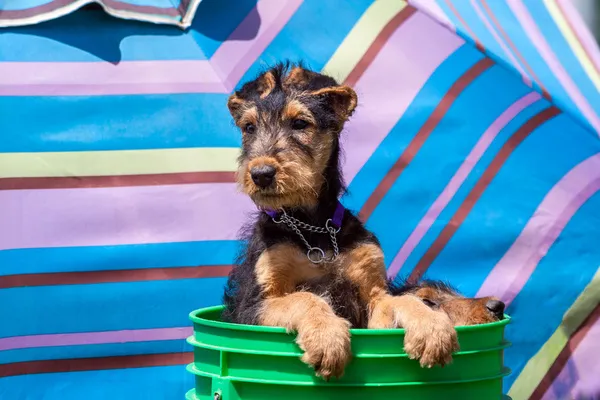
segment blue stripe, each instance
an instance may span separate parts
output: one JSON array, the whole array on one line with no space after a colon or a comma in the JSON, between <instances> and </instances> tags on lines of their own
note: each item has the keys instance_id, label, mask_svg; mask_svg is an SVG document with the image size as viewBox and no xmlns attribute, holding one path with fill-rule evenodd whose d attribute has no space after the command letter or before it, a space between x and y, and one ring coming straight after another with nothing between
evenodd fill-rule
<instances>
[{"instance_id":1,"label":"blue stripe","mask_svg":"<svg viewBox=\"0 0 600 400\"><path fill-rule=\"evenodd\" d=\"M88 358L118 356L153 354L185 352L193 350L183 339L181 340L171 340L125 343L115 343L105 344L83 345L58 346L20 349L0 351L0 364L4 364L40 360L51 360L81 358Z\"/></svg>"},{"instance_id":2,"label":"blue stripe","mask_svg":"<svg viewBox=\"0 0 600 400\"><path fill-rule=\"evenodd\" d=\"M516 101L528 93L530 89L501 66L494 66L485 72L470 85L456 100L412 161L386 195L374 212L368 222L369 228L378 233L384 254L388 255L386 262L389 264L404 242L448 183L484 132L496 119L501 114ZM501 89L497 86L500 81L504 83ZM470 114L468 120L463 117ZM426 184L426 190L420 189Z\"/></svg>"},{"instance_id":3,"label":"blue stripe","mask_svg":"<svg viewBox=\"0 0 600 400\"><path fill-rule=\"evenodd\" d=\"M41 24L11 28L4 28L0 37L0 61L29 62L92 62L107 61L113 63L124 61L153 60L203 60L207 59L203 50L195 41L192 32L186 33L175 27L168 27L147 23L134 23L112 17L101 11L81 10L64 17ZM231 9L233 23L238 19L238 7ZM216 3L213 1L204 1L200 4L206 3ZM214 28L206 33L215 32ZM229 22L222 22L226 27ZM239 11L245 11L242 6Z\"/></svg>"},{"instance_id":4,"label":"blue stripe","mask_svg":"<svg viewBox=\"0 0 600 400\"><path fill-rule=\"evenodd\" d=\"M326 1L304 1L297 11L280 33L269 45L240 81L240 85L244 82L255 77L260 71L264 70L265 65L272 65L279 61L288 59L296 62L301 54L301 60L311 69L319 71L323 68L362 15L372 3L372 0L353 0L350 5L347 0L328 0Z\"/></svg>"},{"instance_id":5,"label":"blue stripe","mask_svg":"<svg viewBox=\"0 0 600 400\"><path fill-rule=\"evenodd\" d=\"M600 249L597 244L600 233L600 220L598 212L600 208L600 194L596 194L585 203L567 225L548 253L541 261L521 292L515 299L509 308L509 312L513 317L513 322L506 333L514 345L506 351L505 361L509 367L513 369L513 374L506 378L506 387L510 387L530 358L534 356L560 325L564 314L592 279L600 264Z\"/></svg>"},{"instance_id":6,"label":"blue stripe","mask_svg":"<svg viewBox=\"0 0 600 400\"><path fill-rule=\"evenodd\" d=\"M242 242L233 241L213 241L170 243L146 244L110 246L22 249L0 251L0 276L6 275L60 272L70 272L152 268L209 265L224 265L233 263Z\"/></svg>"},{"instance_id":7,"label":"blue stripe","mask_svg":"<svg viewBox=\"0 0 600 400\"><path fill-rule=\"evenodd\" d=\"M25 287L0 290L0 304L8 304L12 306L0 308L0 337L43 334L89 332L131 329L141 329L189 326L188 313L197 308L220 304L224 285L226 278L191 279L59 286Z\"/></svg>"},{"instance_id":8,"label":"blue stripe","mask_svg":"<svg viewBox=\"0 0 600 400\"><path fill-rule=\"evenodd\" d=\"M557 27L544 2L523 2L523 4L535 18L537 25L549 44L552 46L553 51L562 65L581 92L586 98L591 107L598 113L600 113L600 93L585 71L563 35Z\"/></svg>"},{"instance_id":9,"label":"blue stripe","mask_svg":"<svg viewBox=\"0 0 600 400\"><path fill-rule=\"evenodd\" d=\"M458 49L451 55L438 67L419 92L395 126L388 134L354 178L349 186L349 195L344 199L344 203L347 208L358 211L364 204L416 134L429 117L442 98L456 81L477 62L483 58L482 54L467 44Z\"/></svg>"},{"instance_id":10,"label":"blue stripe","mask_svg":"<svg viewBox=\"0 0 600 400\"><path fill-rule=\"evenodd\" d=\"M587 121L579 109L572 100L536 49L524 30L506 3L501 1L489 1L488 4L496 17L502 24L504 30L540 80L552 96L557 105L564 108L577 117L583 122L587 124Z\"/></svg>"},{"instance_id":11,"label":"blue stripe","mask_svg":"<svg viewBox=\"0 0 600 400\"><path fill-rule=\"evenodd\" d=\"M35 399L52 400L65 400L78 399L95 400L118 399L140 399L181 400L185 398L185 392L194 387L194 379L192 374L186 372L185 366L170 366L166 367L152 367L112 370L41 374L10 377L0 379L0 397L7 400L31 400Z\"/></svg>"},{"instance_id":12,"label":"blue stripe","mask_svg":"<svg viewBox=\"0 0 600 400\"><path fill-rule=\"evenodd\" d=\"M535 210L549 191L562 177L583 160L600 151L600 144L587 130L573 123L572 117L562 114L540 126L515 150L486 190L454 236L428 270L428 276L432 278L441 278L460 283L460 290L468 296L473 296L477 291L493 267L502 257L516 239ZM470 176L449 205L440 216L427 236L427 240L422 242L413 256L424 254L424 245L429 245L454 214L468 193L491 160L487 157L474 168L478 173ZM411 268L416 262L416 257L412 257Z\"/></svg>"},{"instance_id":13,"label":"blue stripe","mask_svg":"<svg viewBox=\"0 0 600 400\"><path fill-rule=\"evenodd\" d=\"M0 152L73 151L209 147L239 147L241 141L239 132L234 126L226 106L227 94L172 94L171 95L64 97L0 97L0 110L12 110L0 117Z\"/></svg>"}]
</instances>

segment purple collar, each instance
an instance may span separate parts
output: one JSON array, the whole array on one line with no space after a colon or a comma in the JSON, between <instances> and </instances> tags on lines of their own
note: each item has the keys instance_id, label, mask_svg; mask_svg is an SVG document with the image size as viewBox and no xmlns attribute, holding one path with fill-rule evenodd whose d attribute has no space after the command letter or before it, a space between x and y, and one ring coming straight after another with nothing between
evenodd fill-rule
<instances>
[{"instance_id":1,"label":"purple collar","mask_svg":"<svg viewBox=\"0 0 600 400\"><path fill-rule=\"evenodd\" d=\"M331 223L337 228L341 228L342 224L342 222L345 210L344 206L338 200L337 205L333 216L331 219ZM278 215L278 211L270 209L264 209L263 211L272 218L274 218Z\"/></svg>"}]
</instances>

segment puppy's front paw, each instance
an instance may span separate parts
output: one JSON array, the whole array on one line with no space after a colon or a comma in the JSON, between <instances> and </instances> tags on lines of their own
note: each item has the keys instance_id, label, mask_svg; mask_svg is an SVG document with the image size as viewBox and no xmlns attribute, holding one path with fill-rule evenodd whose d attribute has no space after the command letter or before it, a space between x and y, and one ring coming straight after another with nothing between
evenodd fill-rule
<instances>
[{"instance_id":1,"label":"puppy's front paw","mask_svg":"<svg viewBox=\"0 0 600 400\"><path fill-rule=\"evenodd\" d=\"M395 320L393 312L386 310L382 309L382 307L376 307L373 311L369 319L368 324L368 329L387 329L396 328L397 324Z\"/></svg>"},{"instance_id":2,"label":"puppy's front paw","mask_svg":"<svg viewBox=\"0 0 600 400\"><path fill-rule=\"evenodd\" d=\"M335 317L322 324L311 323L305 326L298 333L297 343L305 353L302 357L302 361L310 365L314 368L316 375L321 377L327 381L333 376L338 378L343 375L344 369L351 357L350 338L349 328L350 324L342 318Z\"/></svg>"},{"instance_id":3,"label":"puppy's front paw","mask_svg":"<svg viewBox=\"0 0 600 400\"><path fill-rule=\"evenodd\" d=\"M456 331L447 315L440 312L433 312L428 315L414 322L405 328L406 332L404 342L404 349L411 359L419 359L421 366L430 368L435 365L439 365L443 366L452 362L452 353L459 350L459 346Z\"/></svg>"}]
</instances>

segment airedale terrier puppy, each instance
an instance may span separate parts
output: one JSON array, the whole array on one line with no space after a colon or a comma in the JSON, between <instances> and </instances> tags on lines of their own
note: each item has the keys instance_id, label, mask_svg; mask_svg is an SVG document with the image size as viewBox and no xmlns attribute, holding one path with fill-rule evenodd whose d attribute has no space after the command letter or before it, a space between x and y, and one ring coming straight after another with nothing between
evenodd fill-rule
<instances>
[{"instance_id":1,"label":"airedale terrier puppy","mask_svg":"<svg viewBox=\"0 0 600 400\"><path fill-rule=\"evenodd\" d=\"M458 349L456 332L447 314L429 307L418 297L411 293L395 296L389 293L383 254L377 238L350 212L343 207L338 200L345 190L340 167L340 133L357 106L357 96L352 88L338 84L334 79L293 64L278 64L244 85L228 99L228 108L242 135L242 146L237 177L240 189L251 198L260 210L243 235L248 244L229 277L224 298L226 309L222 317L231 322L283 327L297 333L297 343L304 352L303 361L313 367L317 375L327 379L341 376L351 356L349 321L337 315L327 299L308 291L298 290L302 284L329 274L342 277L356 286L361 301L366 307L368 328L406 328L404 348L411 358L419 359L422 366L443 365L451 361L453 351Z\"/></svg>"}]
</instances>

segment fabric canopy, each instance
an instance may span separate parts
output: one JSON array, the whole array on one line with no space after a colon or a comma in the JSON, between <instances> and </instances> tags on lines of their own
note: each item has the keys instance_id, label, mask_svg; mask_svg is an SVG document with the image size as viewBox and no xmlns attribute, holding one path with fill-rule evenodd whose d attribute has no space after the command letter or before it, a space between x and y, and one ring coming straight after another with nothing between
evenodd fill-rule
<instances>
[{"instance_id":1,"label":"fabric canopy","mask_svg":"<svg viewBox=\"0 0 600 400\"><path fill-rule=\"evenodd\" d=\"M600 272L600 228L599 49L568 0L416 0L408 3L396 0L203 0L194 14L193 1L173 19L191 22L188 29L109 18L102 9L83 9L44 23L0 29L0 399L180 399L195 383L184 367L193 357L184 339L191 333L188 311L220 303L223 284L240 244L235 235L254 206L236 191L233 177L240 138L224 105L231 90L266 66L283 59L304 60L311 68L328 73L357 90L360 105L343 134L345 153L344 174L350 188L343 205L357 212L381 240L389 275L447 279L468 296L496 295L505 301L513 320L506 333L513 346L505 351L505 364L513 370L503 388L514 399L596 399L600 394ZM5 26L13 11L42 6L35 1L0 1L0 19ZM181 7L135 0L136 7Z\"/></svg>"},{"instance_id":2,"label":"fabric canopy","mask_svg":"<svg viewBox=\"0 0 600 400\"><path fill-rule=\"evenodd\" d=\"M0 4L0 27L18 26L34 24L54 19L68 14L88 4L96 4L100 6L109 14L115 17L150 22L176 25L185 28L189 27L194 16L197 7L201 0L132 0L128 1L108 0L30 0L26 1L18 0L3 0Z\"/></svg>"}]
</instances>

